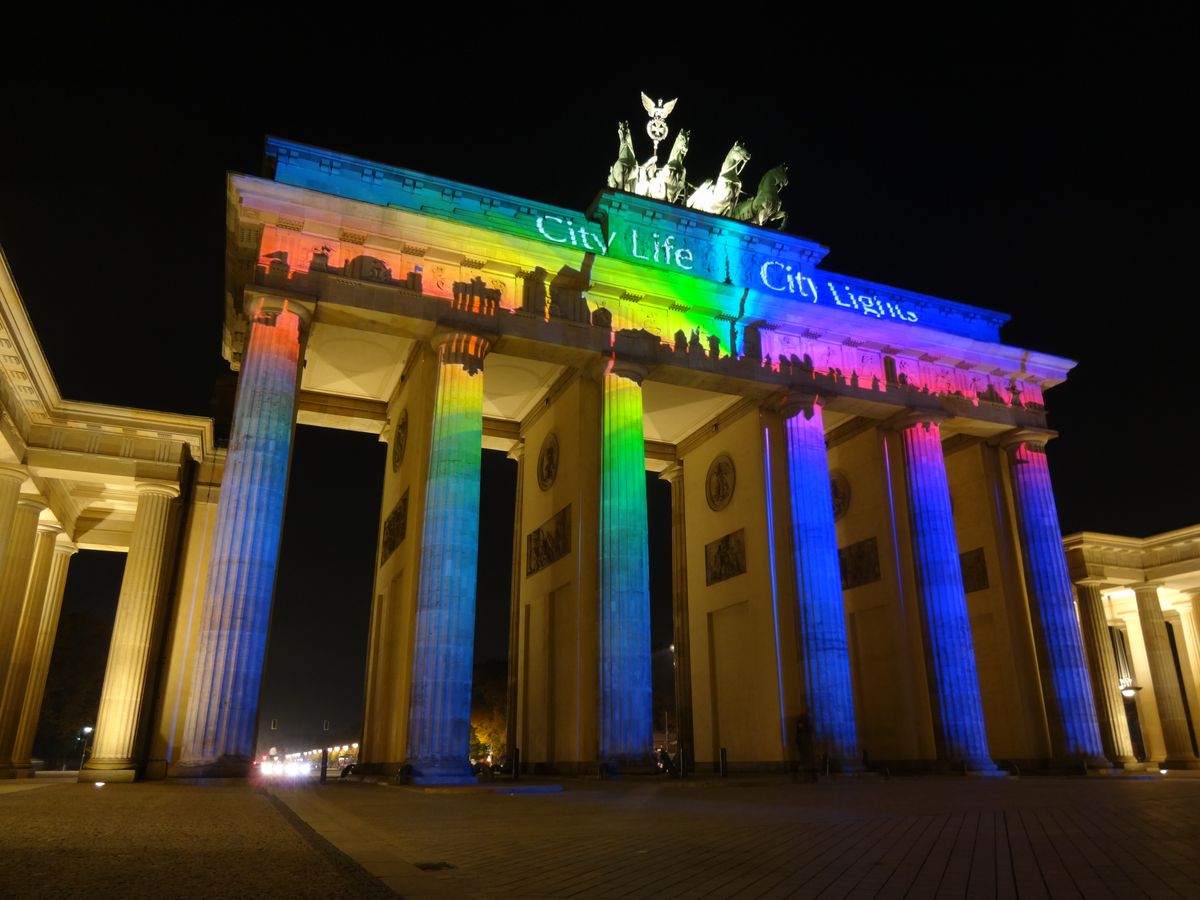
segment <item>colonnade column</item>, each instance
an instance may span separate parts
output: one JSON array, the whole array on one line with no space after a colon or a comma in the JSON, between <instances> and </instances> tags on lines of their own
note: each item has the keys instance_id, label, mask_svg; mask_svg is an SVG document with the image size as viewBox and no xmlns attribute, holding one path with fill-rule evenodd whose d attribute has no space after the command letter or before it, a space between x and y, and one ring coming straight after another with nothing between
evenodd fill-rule
<instances>
[{"instance_id":1,"label":"colonnade column","mask_svg":"<svg viewBox=\"0 0 1200 900\"><path fill-rule=\"evenodd\" d=\"M994 772L995 766L990 758L965 592L963 584L940 431L940 418L933 413L915 417L901 432L909 506L911 537L917 585L925 631L926 657L929 665L940 762L969 770Z\"/></svg>"},{"instance_id":2,"label":"colonnade column","mask_svg":"<svg viewBox=\"0 0 1200 900\"><path fill-rule=\"evenodd\" d=\"M418 785L474 782L469 762L471 694L479 529L483 386L483 362L491 344L486 338L455 330L435 337L438 362L429 451L429 473L425 492L415 630L411 700L409 710L407 762Z\"/></svg>"},{"instance_id":3,"label":"colonnade column","mask_svg":"<svg viewBox=\"0 0 1200 900\"><path fill-rule=\"evenodd\" d=\"M46 508L45 503L36 498L20 498L15 504L4 555L0 562L0 692L3 691L14 656L14 651L32 563L40 513Z\"/></svg>"},{"instance_id":4,"label":"colonnade column","mask_svg":"<svg viewBox=\"0 0 1200 900\"><path fill-rule=\"evenodd\" d=\"M1093 767L1107 767L1111 764L1105 759L1072 590L1045 451L1046 432L1017 431L1003 442L1009 457L1016 516L1023 559L1024 577L1039 645L1038 656L1044 698L1055 756L1061 761L1080 760Z\"/></svg>"},{"instance_id":5,"label":"colonnade column","mask_svg":"<svg viewBox=\"0 0 1200 900\"><path fill-rule=\"evenodd\" d=\"M140 482L136 484L138 498L132 534L120 590L94 736L93 752L80 773L80 781L93 781L101 771L107 781L135 780L142 766L146 707L152 687L164 616L164 595L170 570L168 540L172 530L172 505L179 492L177 485L163 482Z\"/></svg>"},{"instance_id":6,"label":"colonnade column","mask_svg":"<svg viewBox=\"0 0 1200 900\"><path fill-rule=\"evenodd\" d=\"M13 642L7 674L0 692L0 777L10 777L20 774L32 774L32 771L20 772L14 769L13 751L23 711L49 577L55 540L63 529L55 523L40 523L37 528L34 551L19 611L19 622Z\"/></svg>"},{"instance_id":7,"label":"colonnade column","mask_svg":"<svg viewBox=\"0 0 1200 900\"><path fill-rule=\"evenodd\" d=\"M302 353L302 333L308 311L287 301L271 306L262 301L251 312L251 323L240 374L232 432L221 486L194 673L179 763L171 767L170 774L177 777L241 776L247 774L254 753L258 699L281 534Z\"/></svg>"},{"instance_id":8,"label":"colonnade column","mask_svg":"<svg viewBox=\"0 0 1200 900\"><path fill-rule=\"evenodd\" d=\"M74 544L60 535L53 548L53 553L30 671L27 691L12 753L14 767L31 770L31 756L57 631L70 560L78 549Z\"/></svg>"},{"instance_id":9,"label":"colonnade column","mask_svg":"<svg viewBox=\"0 0 1200 900\"><path fill-rule=\"evenodd\" d=\"M670 482L671 494L672 548L673 662L674 691L676 710L676 727L681 765L685 772L694 769L694 748L690 654L690 627L688 601L685 488L683 463L675 463L661 473L659 477Z\"/></svg>"},{"instance_id":10,"label":"colonnade column","mask_svg":"<svg viewBox=\"0 0 1200 900\"><path fill-rule=\"evenodd\" d=\"M1158 595L1159 584L1151 582L1134 585L1134 589L1139 619L1148 660L1155 699L1163 734L1167 757L1161 764L1165 768L1200 769L1200 762L1193 750L1174 660Z\"/></svg>"},{"instance_id":11,"label":"colonnade column","mask_svg":"<svg viewBox=\"0 0 1200 900\"><path fill-rule=\"evenodd\" d=\"M860 767L848 644L827 452L820 399L810 395L791 395L780 410L785 417L794 562L797 581L797 610L806 702L814 748L843 770Z\"/></svg>"},{"instance_id":12,"label":"colonnade column","mask_svg":"<svg viewBox=\"0 0 1200 900\"><path fill-rule=\"evenodd\" d=\"M1133 751L1108 623L1103 604L1102 585L1086 581L1076 582L1079 615L1084 647L1088 663L1099 731L1105 756L1119 767L1134 767L1138 765Z\"/></svg>"},{"instance_id":13,"label":"colonnade column","mask_svg":"<svg viewBox=\"0 0 1200 900\"><path fill-rule=\"evenodd\" d=\"M523 437L509 450L508 455L517 465L511 581L510 586L510 611L506 711L506 744L505 755L515 777L519 776L516 767L517 734L520 639L519 626L520 618L521 556L523 537L523 523L522 518L524 489L525 445Z\"/></svg>"},{"instance_id":14,"label":"colonnade column","mask_svg":"<svg viewBox=\"0 0 1200 900\"><path fill-rule=\"evenodd\" d=\"M648 763L651 752L653 722L650 647L648 531L646 496L642 387L645 371L635 364L618 360L608 363L602 378L603 403L601 447L599 598L599 695L598 756L606 770L619 765Z\"/></svg>"},{"instance_id":15,"label":"colonnade column","mask_svg":"<svg viewBox=\"0 0 1200 900\"><path fill-rule=\"evenodd\" d=\"M7 547L15 516L21 488L27 476L25 470L18 466L7 464L0 464L0 564L6 557Z\"/></svg>"}]
</instances>

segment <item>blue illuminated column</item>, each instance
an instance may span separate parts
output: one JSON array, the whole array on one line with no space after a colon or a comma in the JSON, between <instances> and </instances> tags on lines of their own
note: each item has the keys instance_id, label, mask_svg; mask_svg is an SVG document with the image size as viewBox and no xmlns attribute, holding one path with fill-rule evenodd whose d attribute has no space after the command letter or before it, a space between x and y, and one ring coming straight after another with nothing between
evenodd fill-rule
<instances>
[{"instance_id":1,"label":"blue illuminated column","mask_svg":"<svg viewBox=\"0 0 1200 900\"><path fill-rule=\"evenodd\" d=\"M789 396L781 411L785 415L792 519L793 551L797 581L797 612L807 711L810 719L815 751L826 755L843 770L859 766L854 704L831 488L821 405L817 397L796 394Z\"/></svg>"},{"instance_id":2,"label":"blue illuminated column","mask_svg":"<svg viewBox=\"0 0 1200 900\"><path fill-rule=\"evenodd\" d=\"M1132 749L1124 703L1120 692L1119 677L1102 596L1102 585L1089 581L1076 582L1079 616L1085 653L1087 658L1101 739L1106 757L1120 766L1133 767L1137 762Z\"/></svg>"},{"instance_id":3,"label":"blue illuminated column","mask_svg":"<svg viewBox=\"0 0 1200 900\"><path fill-rule=\"evenodd\" d=\"M164 596L170 569L167 545L171 531L173 502L180 492L172 483L140 482L135 485L138 497L129 549L122 580L103 683L91 757L80 774L80 780L134 780L143 761L145 707L153 688L154 665L157 661L165 610Z\"/></svg>"},{"instance_id":4,"label":"blue illuminated column","mask_svg":"<svg viewBox=\"0 0 1200 900\"><path fill-rule=\"evenodd\" d=\"M901 433L905 463L915 573L925 630L926 649L940 762L954 767L983 772L996 770L989 754L983 711L940 433L940 418L931 413L915 415Z\"/></svg>"},{"instance_id":5,"label":"blue illuminated column","mask_svg":"<svg viewBox=\"0 0 1200 900\"><path fill-rule=\"evenodd\" d=\"M1082 761L1097 768L1111 765L1104 757L1086 660L1061 535L1045 451L1046 432L1022 431L1006 436L1004 444L1008 452L1026 587L1038 641L1038 658L1044 698L1054 754L1060 761Z\"/></svg>"},{"instance_id":6,"label":"blue illuminated column","mask_svg":"<svg viewBox=\"0 0 1200 900\"><path fill-rule=\"evenodd\" d=\"M1145 582L1133 586L1153 690L1164 740L1166 757L1160 764L1165 768L1199 769L1200 762L1193 750L1177 671L1158 592L1159 583Z\"/></svg>"},{"instance_id":7,"label":"blue illuminated column","mask_svg":"<svg viewBox=\"0 0 1200 900\"><path fill-rule=\"evenodd\" d=\"M221 486L196 659L180 760L169 771L176 777L214 777L247 775L254 751L258 700L281 533L301 359L302 333L308 313L290 300L272 304L260 299L249 312L252 321L242 362L232 432Z\"/></svg>"},{"instance_id":8,"label":"blue illuminated column","mask_svg":"<svg viewBox=\"0 0 1200 900\"><path fill-rule=\"evenodd\" d=\"M471 694L479 529L483 385L483 360L491 346L488 339L457 331L439 335L435 340L438 362L429 453L429 471L424 503L411 696L407 737L407 760L417 784L440 784L474 782L469 762Z\"/></svg>"},{"instance_id":9,"label":"blue illuminated column","mask_svg":"<svg viewBox=\"0 0 1200 900\"><path fill-rule=\"evenodd\" d=\"M652 750L653 721L650 652L648 530L646 498L642 381L646 372L638 365L618 360L609 364L603 376L603 408L601 462L599 703L598 750L602 766L638 765L647 762Z\"/></svg>"}]
</instances>

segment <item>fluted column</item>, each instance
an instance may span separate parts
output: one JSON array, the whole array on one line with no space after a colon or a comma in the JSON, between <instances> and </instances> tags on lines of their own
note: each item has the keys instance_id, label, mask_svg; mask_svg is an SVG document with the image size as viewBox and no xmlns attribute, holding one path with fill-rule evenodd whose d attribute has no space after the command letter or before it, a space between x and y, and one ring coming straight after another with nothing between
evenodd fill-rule
<instances>
[{"instance_id":1,"label":"fluted column","mask_svg":"<svg viewBox=\"0 0 1200 900\"><path fill-rule=\"evenodd\" d=\"M442 784L474 781L469 763L471 692L479 530L483 384L483 360L491 345L485 338L462 332L450 332L435 338L438 360L421 539L412 685L409 713L407 757L416 784Z\"/></svg>"},{"instance_id":2,"label":"fluted column","mask_svg":"<svg viewBox=\"0 0 1200 900\"><path fill-rule=\"evenodd\" d=\"M1088 664L1100 735L1105 757L1120 767L1132 767L1138 765L1133 751L1108 623L1103 604L1102 585L1086 581L1076 583L1079 615L1084 649Z\"/></svg>"},{"instance_id":3,"label":"fluted column","mask_svg":"<svg viewBox=\"0 0 1200 900\"><path fill-rule=\"evenodd\" d=\"M524 488L525 457L525 444L523 438L511 448L508 455L517 465L511 581L510 586L510 614L507 683L506 728L506 755L510 766L514 764L517 746L520 633L519 629L521 602L520 590L522 578L521 556L523 540L523 524L522 520Z\"/></svg>"},{"instance_id":4,"label":"fluted column","mask_svg":"<svg viewBox=\"0 0 1200 900\"><path fill-rule=\"evenodd\" d=\"M0 776L11 776L19 774L13 767L13 752L26 696L51 566L55 541L62 528L56 524L47 522L38 524L35 546L13 646L10 663L0 696Z\"/></svg>"},{"instance_id":5,"label":"fluted column","mask_svg":"<svg viewBox=\"0 0 1200 900\"><path fill-rule=\"evenodd\" d=\"M280 309L262 306L254 312L239 379L232 434L221 487L191 694L179 762L168 773L176 777L236 776L247 774L255 748L257 707L281 534L300 368L304 310L285 302Z\"/></svg>"},{"instance_id":6,"label":"fluted column","mask_svg":"<svg viewBox=\"0 0 1200 900\"><path fill-rule=\"evenodd\" d=\"M165 605L163 599L169 572L167 540L170 534L172 501L180 495L177 485L164 482L140 482L135 485L138 497L131 539L120 590L93 741L93 751L80 774L80 781L92 781L102 771L106 780L134 780L143 762L143 723L160 642Z\"/></svg>"},{"instance_id":7,"label":"fluted column","mask_svg":"<svg viewBox=\"0 0 1200 900\"><path fill-rule=\"evenodd\" d=\"M1098 768L1111 765L1104 757L1096 713L1065 555L1045 450L1046 433L1019 431L1006 439L1018 529L1023 559L1023 572L1038 642L1039 667L1054 756L1061 761L1077 760Z\"/></svg>"},{"instance_id":8,"label":"fluted column","mask_svg":"<svg viewBox=\"0 0 1200 900\"><path fill-rule=\"evenodd\" d=\"M13 524L22 485L28 476L23 468L9 464L0 464L0 561L5 560L9 538Z\"/></svg>"},{"instance_id":9,"label":"fluted column","mask_svg":"<svg viewBox=\"0 0 1200 900\"><path fill-rule=\"evenodd\" d=\"M600 609L598 754L602 765L609 767L647 762L651 753L653 720L650 648L648 540L642 388L644 369L618 360L609 364L603 376L599 588Z\"/></svg>"},{"instance_id":10,"label":"fluted column","mask_svg":"<svg viewBox=\"0 0 1200 900\"><path fill-rule=\"evenodd\" d=\"M814 396L792 395L783 405L787 445L794 566L796 573L798 626L807 710L811 723L814 750L828 756L835 765L844 769L860 766L852 683L830 479L821 404Z\"/></svg>"},{"instance_id":11,"label":"fluted column","mask_svg":"<svg viewBox=\"0 0 1200 900\"><path fill-rule=\"evenodd\" d=\"M938 419L927 416L914 421L901 431L904 456L915 572L924 626L934 713L941 762L952 767L984 772L996 769L989 754L967 604L963 584Z\"/></svg>"},{"instance_id":12,"label":"fluted column","mask_svg":"<svg viewBox=\"0 0 1200 900\"><path fill-rule=\"evenodd\" d=\"M44 692L55 641L70 560L77 551L77 546L60 536L54 546L50 569L26 694L12 754L14 766L20 769L29 769L34 741L40 716Z\"/></svg>"},{"instance_id":13,"label":"fluted column","mask_svg":"<svg viewBox=\"0 0 1200 900\"><path fill-rule=\"evenodd\" d=\"M669 482L671 490L673 647L674 685L676 705L676 728L681 752L680 759L685 771L694 770L694 745L690 655L690 625L688 599L684 468L682 463L675 463L662 472L659 477Z\"/></svg>"},{"instance_id":14,"label":"fluted column","mask_svg":"<svg viewBox=\"0 0 1200 900\"><path fill-rule=\"evenodd\" d=\"M23 609L36 540L39 515L46 505L38 498L20 498L16 505L9 530L5 556L0 563L0 692L6 682L14 656L15 643Z\"/></svg>"},{"instance_id":15,"label":"fluted column","mask_svg":"<svg viewBox=\"0 0 1200 900\"><path fill-rule=\"evenodd\" d=\"M1155 699L1163 734L1167 757L1161 764L1165 768L1200 769L1200 761L1193 751L1178 678L1158 594L1159 583L1141 583L1133 586L1143 638L1145 645Z\"/></svg>"}]
</instances>

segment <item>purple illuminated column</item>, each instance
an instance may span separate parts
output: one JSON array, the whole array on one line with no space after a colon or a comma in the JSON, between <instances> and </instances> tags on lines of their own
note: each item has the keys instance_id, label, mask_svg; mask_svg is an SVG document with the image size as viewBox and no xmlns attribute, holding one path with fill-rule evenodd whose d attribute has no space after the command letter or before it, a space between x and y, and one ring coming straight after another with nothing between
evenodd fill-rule
<instances>
[{"instance_id":1,"label":"purple illuminated column","mask_svg":"<svg viewBox=\"0 0 1200 900\"><path fill-rule=\"evenodd\" d=\"M600 763L606 767L647 763L652 750L653 723L650 651L648 540L643 422L642 381L646 372L638 366L619 360L611 364L603 376L603 408L601 462L599 703L598 748Z\"/></svg>"},{"instance_id":2,"label":"purple illuminated column","mask_svg":"<svg viewBox=\"0 0 1200 900\"><path fill-rule=\"evenodd\" d=\"M1081 761L1092 767L1107 767L1111 765L1104 757L1084 652L1045 453L1046 433L1021 431L1006 439L1026 586L1037 637L1039 666L1054 755L1061 761Z\"/></svg>"},{"instance_id":3,"label":"purple illuminated column","mask_svg":"<svg viewBox=\"0 0 1200 900\"><path fill-rule=\"evenodd\" d=\"M1164 768L1198 769L1200 764L1193 750L1178 676L1158 593L1159 583L1141 583L1133 586L1150 672L1155 702L1157 706L1166 750L1166 757L1161 764Z\"/></svg>"},{"instance_id":4,"label":"purple illuminated column","mask_svg":"<svg viewBox=\"0 0 1200 900\"><path fill-rule=\"evenodd\" d=\"M927 414L915 420L901 432L904 455L916 580L922 610L940 762L958 768L983 772L996 770L989 754L978 678L941 440L939 419Z\"/></svg>"},{"instance_id":5,"label":"purple illuminated column","mask_svg":"<svg viewBox=\"0 0 1200 900\"><path fill-rule=\"evenodd\" d=\"M1105 756L1120 766L1131 767L1137 765L1133 753L1124 704L1120 692L1119 678L1107 618L1104 611L1101 585L1090 582L1080 582L1076 584L1079 615L1085 653L1087 657L1100 734Z\"/></svg>"},{"instance_id":6,"label":"purple illuminated column","mask_svg":"<svg viewBox=\"0 0 1200 900\"><path fill-rule=\"evenodd\" d=\"M471 692L479 530L483 384L483 360L491 346L485 338L461 332L444 333L435 340L438 362L429 453L429 470L424 506L406 758L417 784L474 783L469 761Z\"/></svg>"},{"instance_id":7,"label":"purple illuminated column","mask_svg":"<svg viewBox=\"0 0 1200 900\"><path fill-rule=\"evenodd\" d=\"M815 751L826 756L843 770L860 766L840 569L821 405L815 396L791 395L781 410L785 417L791 502L793 554L797 579L797 612L807 711L810 719Z\"/></svg>"},{"instance_id":8,"label":"purple illuminated column","mask_svg":"<svg viewBox=\"0 0 1200 900\"><path fill-rule=\"evenodd\" d=\"M157 660L165 610L164 595L171 566L168 557L168 540L171 533L173 500L180 494L177 486L169 483L139 482L136 486L138 498L129 550L122 580L101 695L92 754L80 775L80 781L135 779L143 762L145 706L153 690L154 664Z\"/></svg>"},{"instance_id":9,"label":"purple illuminated column","mask_svg":"<svg viewBox=\"0 0 1200 900\"><path fill-rule=\"evenodd\" d=\"M254 751L258 700L283 517L301 359L303 308L285 301L271 307L261 300L251 314L252 322L241 367L232 433L221 487L197 653L180 760L169 773L178 777L242 776L248 772Z\"/></svg>"}]
</instances>

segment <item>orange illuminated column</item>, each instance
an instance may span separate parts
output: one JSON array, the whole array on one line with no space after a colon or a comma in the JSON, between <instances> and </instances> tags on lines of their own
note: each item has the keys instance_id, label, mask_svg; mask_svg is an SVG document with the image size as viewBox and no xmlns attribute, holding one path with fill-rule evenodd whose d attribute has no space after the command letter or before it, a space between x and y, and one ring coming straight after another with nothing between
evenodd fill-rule
<instances>
[{"instance_id":1,"label":"orange illuminated column","mask_svg":"<svg viewBox=\"0 0 1200 900\"><path fill-rule=\"evenodd\" d=\"M1159 583L1148 582L1133 586L1149 666L1155 701L1157 705L1167 755L1160 765L1165 768L1199 769L1200 761L1193 750L1176 667L1158 594Z\"/></svg>"},{"instance_id":2,"label":"orange illuminated column","mask_svg":"<svg viewBox=\"0 0 1200 900\"><path fill-rule=\"evenodd\" d=\"M1111 765L1104 756L1085 656L1051 483L1045 450L1047 433L1021 430L1008 437L1004 443L1008 451L1025 580L1038 646L1038 660L1054 756L1061 761L1082 762L1091 767L1106 767Z\"/></svg>"},{"instance_id":3,"label":"orange illuminated column","mask_svg":"<svg viewBox=\"0 0 1200 900\"><path fill-rule=\"evenodd\" d=\"M1133 752L1125 709L1120 690L1119 678L1107 618L1103 609L1102 584L1082 580L1076 584L1079 617L1085 653L1087 657L1100 734L1105 757L1122 767L1135 767L1137 762Z\"/></svg>"},{"instance_id":4,"label":"orange illuminated column","mask_svg":"<svg viewBox=\"0 0 1200 900\"><path fill-rule=\"evenodd\" d=\"M990 757L965 592L963 584L940 431L940 416L934 413L913 414L901 433L905 464L912 547L917 588L924 623L939 760L945 766L984 773L997 770Z\"/></svg>"},{"instance_id":5,"label":"orange illuminated column","mask_svg":"<svg viewBox=\"0 0 1200 900\"><path fill-rule=\"evenodd\" d=\"M10 661L0 698L0 771L12 774L32 774L31 769L21 773L14 770L13 750L20 724L34 656L56 539L63 529L55 523L39 523L33 556L19 613L19 623L13 643Z\"/></svg>"},{"instance_id":6,"label":"orange illuminated column","mask_svg":"<svg viewBox=\"0 0 1200 900\"><path fill-rule=\"evenodd\" d=\"M483 386L483 361L491 345L485 338L455 331L435 338L438 360L422 531L406 763L412 767L414 782L421 784L474 783L469 760L471 694L479 529Z\"/></svg>"},{"instance_id":7,"label":"orange illuminated column","mask_svg":"<svg viewBox=\"0 0 1200 900\"><path fill-rule=\"evenodd\" d=\"M25 470L21 467L8 464L0 464L0 564L4 560L10 535L16 514L17 504L20 498L20 490L27 477Z\"/></svg>"},{"instance_id":8,"label":"orange illuminated column","mask_svg":"<svg viewBox=\"0 0 1200 900\"><path fill-rule=\"evenodd\" d=\"M0 561L0 691L2 691L12 663L34 552L40 514L47 506L38 498L21 498L16 502L4 557ZM9 748L4 748L5 756Z\"/></svg>"},{"instance_id":9,"label":"orange illuminated column","mask_svg":"<svg viewBox=\"0 0 1200 900\"><path fill-rule=\"evenodd\" d=\"M194 674L179 761L168 769L171 777L236 777L248 774L255 747L257 710L282 525L302 354L302 331L308 312L289 301L258 302L249 312L251 323L240 372L233 426L221 488L202 615Z\"/></svg>"},{"instance_id":10,"label":"orange illuminated column","mask_svg":"<svg viewBox=\"0 0 1200 900\"><path fill-rule=\"evenodd\" d=\"M41 710L45 687L54 646L70 560L78 548L61 534L54 545L48 581L46 588L23 708L12 755L14 766L32 773L31 754Z\"/></svg>"},{"instance_id":11,"label":"orange illuminated column","mask_svg":"<svg viewBox=\"0 0 1200 900\"><path fill-rule=\"evenodd\" d=\"M152 693L152 667L157 658L165 611L164 595L170 570L167 547L172 521L172 505L180 490L173 483L141 482L136 484L138 498L128 556L123 575L100 702L92 753L80 773L80 781L130 781L138 777L143 758L145 707Z\"/></svg>"}]
</instances>

